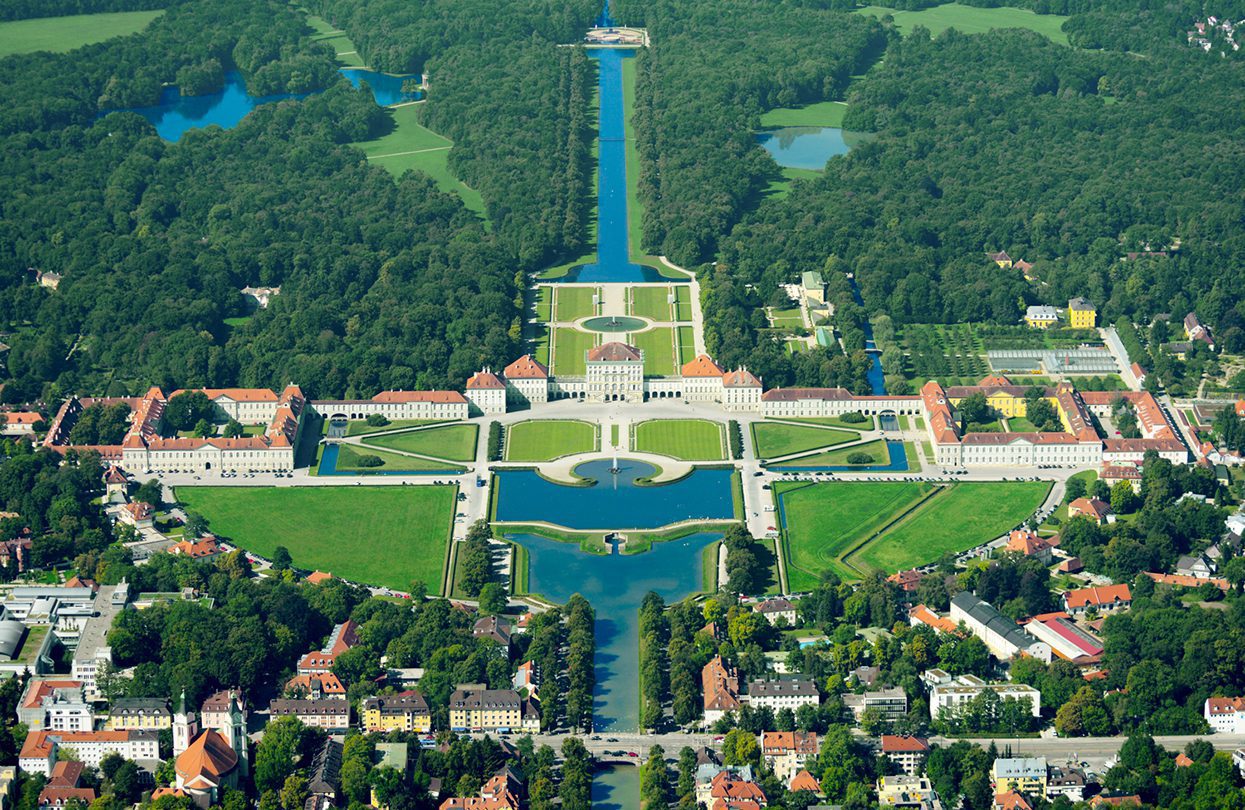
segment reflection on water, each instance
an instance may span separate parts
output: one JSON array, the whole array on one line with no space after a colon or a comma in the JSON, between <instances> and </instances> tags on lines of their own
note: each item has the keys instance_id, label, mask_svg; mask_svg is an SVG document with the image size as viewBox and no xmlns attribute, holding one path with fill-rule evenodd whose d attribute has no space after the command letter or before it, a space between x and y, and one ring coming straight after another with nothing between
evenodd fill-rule
<instances>
[{"instance_id":1,"label":"reflection on water","mask_svg":"<svg viewBox=\"0 0 1245 810\"><path fill-rule=\"evenodd\" d=\"M858 133L845 132L839 127L787 127L756 134L757 141L774 159L782 167L822 171L826 163L832 156L845 154L862 139Z\"/></svg>"},{"instance_id":2,"label":"reflection on water","mask_svg":"<svg viewBox=\"0 0 1245 810\"><path fill-rule=\"evenodd\" d=\"M593 810L638 810L640 806L639 783L639 768L624 765L601 768L594 773L590 798Z\"/></svg>"}]
</instances>

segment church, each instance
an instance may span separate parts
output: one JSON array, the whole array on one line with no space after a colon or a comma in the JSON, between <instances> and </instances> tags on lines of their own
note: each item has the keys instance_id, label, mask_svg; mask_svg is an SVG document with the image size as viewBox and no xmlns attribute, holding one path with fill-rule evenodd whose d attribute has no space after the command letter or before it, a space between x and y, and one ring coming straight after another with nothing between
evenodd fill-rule
<instances>
[{"instance_id":1,"label":"church","mask_svg":"<svg viewBox=\"0 0 1245 810\"><path fill-rule=\"evenodd\" d=\"M178 710L174 717L172 730L176 780L174 787L157 789L153 794L153 799L163 795L186 796L198 807L203 808L218 804L224 788L235 788L249 769L247 718L244 700L238 690L221 690L204 701L200 715L187 709L185 692L181 696Z\"/></svg>"}]
</instances>

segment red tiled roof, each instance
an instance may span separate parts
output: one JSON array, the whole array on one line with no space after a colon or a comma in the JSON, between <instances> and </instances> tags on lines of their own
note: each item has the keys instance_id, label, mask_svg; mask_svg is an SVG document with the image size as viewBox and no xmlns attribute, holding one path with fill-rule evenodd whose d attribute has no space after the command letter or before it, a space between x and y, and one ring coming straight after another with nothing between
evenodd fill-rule
<instances>
[{"instance_id":1,"label":"red tiled roof","mask_svg":"<svg viewBox=\"0 0 1245 810\"><path fill-rule=\"evenodd\" d=\"M1069 516L1087 515L1095 518L1100 521L1106 518L1111 512L1110 505L1102 500L1092 498L1083 497L1073 500L1068 507Z\"/></svg>"},{"instance_id":2,"label":"red tiled roof","mask_svg":"<svg viewBox=\"0 0 1245 810\"><path fill-rule=\"evenodd\" d=\"M1241 713L1245 713L1245 697L1212 697L1207 700L1206 710L1209 715L1216 716L1220 716Z\"/></svg>"},{"instance_id":3,"label":"red tiled roof","mask_svg":"<svg viewBox=\"0 0 1245 810\"><path fill-rule=\"evenodd\" d=\"M997 794L994 801L994 806L995 810L1032 810L1032 806L1023 795L1015 791L1009 791L1002 794Z\"/></svg>"},{"instance_id":4,"label":"red tiled roof","mask_svg":"<svg viewBox=\"0 0 1245 810\"><path fill-rule=\"evenodd\" d=\"M398 403L421 402L446 403L466 403L466 399L460 392L454 391L385 391L372 396L371 401L378 403Z\"/></svg>"},{"instance_id":5,"label":"red tiled roof","mask_svg":"<svg viewBox=\"0 0 1245 810\"><path fill-rule=\"evenodd\" d=\"M918 737L906 735L885 735L881 736L881 745L884 753L921 753L928 752L930 748L926 741Z\"/></svg>"},{"instance_id":6,"label":"red tiled roof","mask_svg":"<svg viewBox=\"0 0 1245 810\"><path fill-rule=\"evenodd\" d=\"M820 786L818 781L807 769L802 769L792 777L788 785L788 790L792 792L807 791L813 793L820 793Z\"/></svg>"},{"instance_id":7,"label":"red tiled roof","mask_svg":"<svg viewBox=\"0 0 1245 810\"><path fill-rule=\"evenodd\" d=\"M1206 584L1213 584L1226 592L1230 589L1230 584L1227 579L1217 577L1205 578L1199 578L1188 575L1172 574L1164 574L1152 572L1145 572L1145 574L1158 584L1164 584L1179 587L1196 588Z\"/></svg>"},{"instance_id":8,"label":"red tiled roof","mask_svg":"<svg viewBox=\"0 0 1245 810\"><path fill-rule=\"evenodd\" d=\"M504 368L503 376L508 379L546 379L549 375L548 368L534 359L531 355L527 353Z\"/></svg>"},{"instance_id":9,"label":"red tiled roof","mask_svg":"<svg viewBox=\"0 0 1245 810\"><path fill-rule=\"evenodd\" d=\"M760 388L762 384L759 378L754 375L745 368L741 368L734 371L728 372L723 375L723 387L743 387Z\"/></svg>"},{"instance_id":10,"label":"red tiled roof","mask_svg":"<svg viewBox=\"0 0 1245 810\"><path fill-rule=\"evenodd\" d=\"M5 422L9 425L32 425L43 418L39 413L31 412L4 412Z\"/></svg>"},{"instance_id":11,"label":"red tiled roof","mask_svg":"<svg viewBox=\"0 0 1245 810\"><path fill-rule=\"evenodd\" d=\"M738 676L733 667L728 667L720 656L716 656L705 665L702 671L703 703L705 710L731 711L740 708Z\"/></svg>"},{"instance_id":12,"label":"red tiled roof","mask_svg":"<svg viewBox=\"0 0 1245 810\"><path fill-rule=\"evenodd\" d=\"M789 732L775 731L764 731L762 735L762 750L765 755L776 756L791 753L815 755L818 751L818 735L814 732L793 731Z\"/></svg>"},{"instance_id":13,"label":"red tiled roof","mask_svg":"<svg viewBox=\"0 0 1245 810\"><path fill-rule=\"evenodd\" d=\"M1065 593L1064 598L1066 606L1070 608L1110 605L1120 602L1131 602L1131 592L1128 584L1114 584L1114 585L1094 587L1072 590Z\"/></svg>"},{"instance_id":14,"label":"red tiled roof","mask_svg":"<svg viewBox=\"0 0 1245 810\"><path fill-rule=\"evenodd\" d=\"M68 689L82 687L82 682L74 680L35 680L29 684L26 701L22 708L31 709L36 708L42 705L43 699L57 689Z\"/></svg>"},{"instance_id":15,"label":"red tiled roof","mask_svg":"<svg viewBox=\"0 0 1245 810\"><path fill-rule=\"evenodd\" d=\"M206 537L195 540L182 540L170 548L170 552L187 556L196 559L214 556L220 553L220 549L215 538L211 537Z\"/></svg>"},{"instance_id":16,"label":"red tiled roof","mask_svg":"<svg viewBox=\"0 0 1245 810\"><path fill-rule=\"evenodd\" d=\"M640 361L642 357L640 350L627 344L615 341L611 341L589 349L587 353L587 360L591 362L631 362Z\"/></svg>"},{"instance_id":17,"label":"red tiled roof","mask_svg":"<svg viewBox=\"0 0 1245 810\"><path fill-rule=\"evenodd\" d=\"M681 369L681 377L720 377L724 375L724 371L708 354L699 354L694 360L684 364Z\"/></svg>"},{"instance_id":18,"label":"red tiled roof","mask_svg":"<svg viewBox=\"0 0 1245 810\"><path fill-rule=\"evenodd\" d=\"M498 389L504 389L505 385L496 375L489 371L478 371L466 383L467 390Z\"/></svg>"},{"instance_id":19,"label":"red tiled roof","mask_svg":"<svg viewBox=\"0 0 1245 810\"><path fill-rule=\"evenodd\" d=\"M938 382L930 380L921 389L921 395L929 421L930 428L936 442L940 444L954 444L960 441L960 435L958 426L952 415L946 392Z\"/></svg>"},{"instance_id":20,"label":"red tiled roof","mask_svg":"<svg viewBox=\"0 0 1245 810\"><path fill-rule=\"evenodd\" d=\"M316 570L318 571L314 571L305 578L308 583L317 585L331 580L334 578L332 574L328 572L323 572Z\"/></svg>"},{"instance_id":21,"label":"red tiled roof","mask_svg":"<svg viewBox=\"0 0 1245 810\"><path fill-rule=\"evenodd\" d=\"M89 804L97 798L95 788L66 787L48 785L38 795L38 806L43 807L62 807L73 800Z\"/></svg>"},{"instance_id":22,"label":"red tiled roof","mask_svg":"<svg viewBox=\"0 0 1245 810\"><path fill-rule=\"evenodd\" d=\"M949 633L958 633L958 625L949 619L938 615L925 605L919 604L909 609L909 618L927 625L940 632Z\"/></svg>"}]
</instances>

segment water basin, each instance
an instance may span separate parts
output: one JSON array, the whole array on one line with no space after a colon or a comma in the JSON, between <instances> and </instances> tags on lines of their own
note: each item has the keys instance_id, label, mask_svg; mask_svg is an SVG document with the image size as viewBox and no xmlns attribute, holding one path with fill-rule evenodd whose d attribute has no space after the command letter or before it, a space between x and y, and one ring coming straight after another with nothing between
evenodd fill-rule
<instances>
[{"instance_id":1,"label":"water basin","mask_svg":"<svg viewBox=\"0 0 1245 810\"><path fill-rule=\"evenodd\" d=\"M636 332L647 328L649 324L648 320L627 316L605 316L586 319L580 324L584 329L606 333L619 333Z\"/></svg>"},{"instance_id":2,"label":"water basin","mask_svg":"<svg viewBox=\"0 0 1245 810\"><path fill-rule=\"evenodd\" d=\"M783 167L820 171L824 169L827 161L833 156L846 154L859 138L855 133L845 132L839 127L815 127L801 126L775 129L758 133L756 137L759 144Z\"/></svg>"}]
</instances>

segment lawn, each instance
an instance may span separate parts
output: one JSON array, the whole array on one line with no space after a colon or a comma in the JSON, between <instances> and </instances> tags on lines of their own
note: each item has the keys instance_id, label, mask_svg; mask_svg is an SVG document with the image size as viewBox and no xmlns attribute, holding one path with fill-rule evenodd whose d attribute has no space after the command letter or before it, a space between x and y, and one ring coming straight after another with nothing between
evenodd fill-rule
<instances>
[{"instance_id":1,"label":"lawn","mask_svg":"<svg viewBox=\"0 0 1245 810\"><path fill-rule=\"evenodd\" d=\"M371 163L384 167L394 175L399 176L409 169L418 170L430 176L442 191L458 195L470 210L485 217L484 205L479 193L462 182L450 172L447 162L448 153L453 144L449 139L435 133L418 123L419 104L411 104L383 111L393 119L394 129L387 134L375 139L352 144L363 151Z\"/></svg>"},{"instance_id":2,"label":"lawn","mask_svg":"<svg viewBox=\"0 0 1245 810\"><path fill-rule=\"evenodd\" d=\"M564 456L595 451L597 447L597 428L593 424L576 420L530 420L517 423L506 429L506 461L529 462L549 461Z\"/></svg>"},{"instance_id":3,"label":"lawn","mask_svg":"<svg viewBox=\"0 0 1245 810\"><path fill-rule=\"evenodd\" d=\"M343 32L336 29L322 18L311 14L306 14L306 23L317 33L310 38L317 42L323 42L332 46L335 50L338 63L345 67L366 67L351 39Z\"/></svg>"},{"instance_id":4,"label":"lawn","mask_svg":"<svg viewBox=\"0 0 1245 810\"><path fill-rule=\"evenodd\" d=\"M556 321L561 322L569 322L596 315L592 297L599 292L599 288L592 286L581 287L573 286L561 286L556 290L555 299Z\"/></svg>"},{"instance_id":5,"label":"lawn","mask_svg":"<svg viewBox=\"0 0 1245 810\"><path fill-rule=\"evenodd\" d=\"M841 127L847 104L841 101L825 101L797 108L776 108L763 113L760 119L762 129L772 129L786 127Z\"/></svg>"},{"instance_id":6,"label":"lawn","mask_svg":"<svg viewBox=\"0 0 1245 810\"><path fill-rule=\"evenodd\" d=\"M377 433L381 433L438 423L445 420L419 419L411 420L392 420L385 425L378 427L370 425L364 420L353 420L348 423L346 435L350 437ZM326 419L323 425L327 428L328 423Z\"/></svg>"},{"instance_id":7,"label":"lawn","mask_svg":"<svg viewBox=\"0 0 1245 810\"><path fill-rule=\"evenodd\" d=\"M822 417L792 418L788 421L822 425L860 431L874 429L874 419L871 415L861 422L848 422L839 417ZM902 428L906 417L900 416Z\"/></svg>"},{"instance_id":8,"label":"lawn","mask_svg":"<svg viewBox=\"0 0 1245 810\"><path fill-rule=\"evenodd\" d=\"M437 427L378 437L368 440L366 445L421 454L453 461L471 461L475 458L477 445L478 426L473 424L461 424Z\"/></svg>"},{"instance_id":9,"label":"lawn","mask_svg":"<svg viewBox=\"0 0 1245 810\"><path fill-rule=\"evenodd\" d=\"M795 467L850 466L848 457L856 453L866 453L872 456L873 460L861 466L876 464L885 465L889 463L889 454L885 440L874 441L792 459L771 465L778 470L786 466ZM910 466L915 464L917 460L911 459Z\"/></svg>"},{"instance_id":10,"label":"lawn","mask_svg":"<svg viewBox=\"0 0 1245 810\"><path fill-rule=\"evenodd\" d=\"M347 472L372 473L390 471L409 471L413 472L442 471L454 472L461 471L461 466L372 449L343 444L339 446L336 471ZM359 465L359 459L365 455L372 455L381 459L382 465L378 467L367 467Z\"/></svg>"},{"instance_id":11,"label":"lawn","mask_svg":"<svg viewBox=\"0 0 1245 810\"><path fill-rule=\"evenodd\" d=\"M752 425L753 441L757 456L764 459L779 457L799 452L838 445L861 438L858 433L826 428L770 422L759 422Z\"/></svg>"},{"instance_id":12,"label":"lawn","mask_svg":"<svg viewBox=\"0 0 1245 810\"><path fill-rule=\"evenodd\" d=\"M1010 417L1006 419L1007 425L1008 432L1037 432L1037 427L1025 417Z\"/></svg>"},{"instance_id":13,"label":"lawn","mask_svg":"<svg viewBox=\"0 0 1245 810\"><path fill-rule=\"evenodd\" d=\"M164 11L147 11L115 12L37 18L11 21L0 23L0 57L44 51L62 53L115 37L132 34L142 30Z\"/></svg>"},{"instance_id":14,"label":"lawn","mask_svg":"<svg viewBox=\"0 0 1245 810\"><path fill-rule=\"evenodd\" d=\"M672 376L675 372L675 364L672 327L659 327L631 335L633 344L644 352L644 371L646 377L661 376Z\"/></svg>"},{"instance_id":15,"label":"lawn","mask_svg":"<svg viewBox=\"0 0 1245 810\"><path fill-rule=\"evenodd\" d=\"M277 545L288 547L296 567L323 570L348 579L406 590L414 580L422 580L433 594L441 592L446 547L455 508L456 487L424 485L411 487L200 487L178 488L176 496L184 508L205 515L214 533L270 559Z\"/></svg>"},{"instance_id":16,"label":"lawn","mask_svg":"<svg viewBox=\"0 0 1245 810\"><path fill-rule=\"evenodd\" d=\"M814 589L822 571L829 569L849 580L860 575L841 562L841 557L862 539L879 530L898 515L932 491L932 485L915 482L835 482L812 484L779 482L773 489L781 500L785 530L784 552L787 556L788 588L795 592Z\"/></svg>"},{"instance_id":17,"label":"lawn","mask_svg":"<svg viewBox=\"0 0 1245 810\"><path fill-rule=\"evenodd\" d=\"M676 317L678 321L690 322L692 318L691 288L687 285L677 285L674 287L676 294Z\"/></svg>"},{"instance_id":18,"label":"lawn","mask_svg":"<svg viewBox=\"0 0 1245 810\"><path fill-rule=\"evenodd\" d=\"M632 447L639 452L655 453L689 461L710 460L714 461L726 459L723 426L719 423L697 419L674 420L652 420L641 422L635 426Z\"/></svg>"},{"instance_id":19,"label":"lawn","mask_svg":"<svg viewBox=\"0 0 1245 810\"><path fill-rule=\"evenodd\" d=\"M538 321L547 322L551 321L552 309L552 300L554 292L554 288L550 285L542 285L537 288L536 296L535 315Z\"/></svg>"},{"instance_id":20,"label":"lawn","mask_svg":"<svg viewBox=\"0 0 1245 810\"><path fill-rule=\"evenodd\" d=\"M679 345L679 360L680 364L692 361L696 355L695 348L694 331L692 326L680 326L676 328Z\"/></svg>"},{"instance_id":21,"label":"lawn","mask_svg":"<svg viewBox=\"0 0 1245 810\"><path fill-rule=\"evenodd\" d=\"M982 33L995 28L1023 28L1035 31L1060 44L1067 44L1068 40L1061 28L1067 17L1056 15L1038 15L1031 11L1009 7L991 8L981 8L951 3L917 11L900 11L880 6L867 6L854 12L879 17L889 14L893 16L896 25L902 33L907 34L917 25L927 27L935 36L950 27L966 34Z\"/></svg>"},{"instance_id":22,"label":"lawn","mask_svg":"<svg viewBox=\"0 0 1245 810\"><path fill-rule=\"evenodd\" d=\"M961 552L998 537L1023 522L1042 504L1050 488L1049 482L1014 482L982 483L960 483L934 497L911 515L887 530L884 535L847 557L847 562L859 569L893 572L935 560L945 554Z\"/></svg>"},{"instance_id":23,"label":"lawn","mask_svg":"<svg viewBox=\"0 0 1245 810\"><path fill-rule=\"evenodd\" d=\"M803 319L799 308L783 310L771 309L769 313L772 326L776 328L798 328L803 326Z\"/></svg>"},{"instance_id":24,"label":"lawn","mask_svg":"<svg viewBox=\"0 0 1245 810\"><path fill-rule=\"evenodd\" d=\"M556 328L554 332L553 359L554 366L551 371L554 375L581 376L585 375L585 352L597 344L597 334L584 332L571 328Z\"/></svg>"},{"instance_id":25,"label":"lawn","mask_svg":"<svg viewBox=\"0 0 1245 810\"><path fill-rule=\"evenodd\" d=\"M667 286L656 287L638 286L631 289L632 299L631 314L654 321L667 322L672 320L672 307L668 300L668 296L672 288Z\"/></svg>"}]
</instances>

